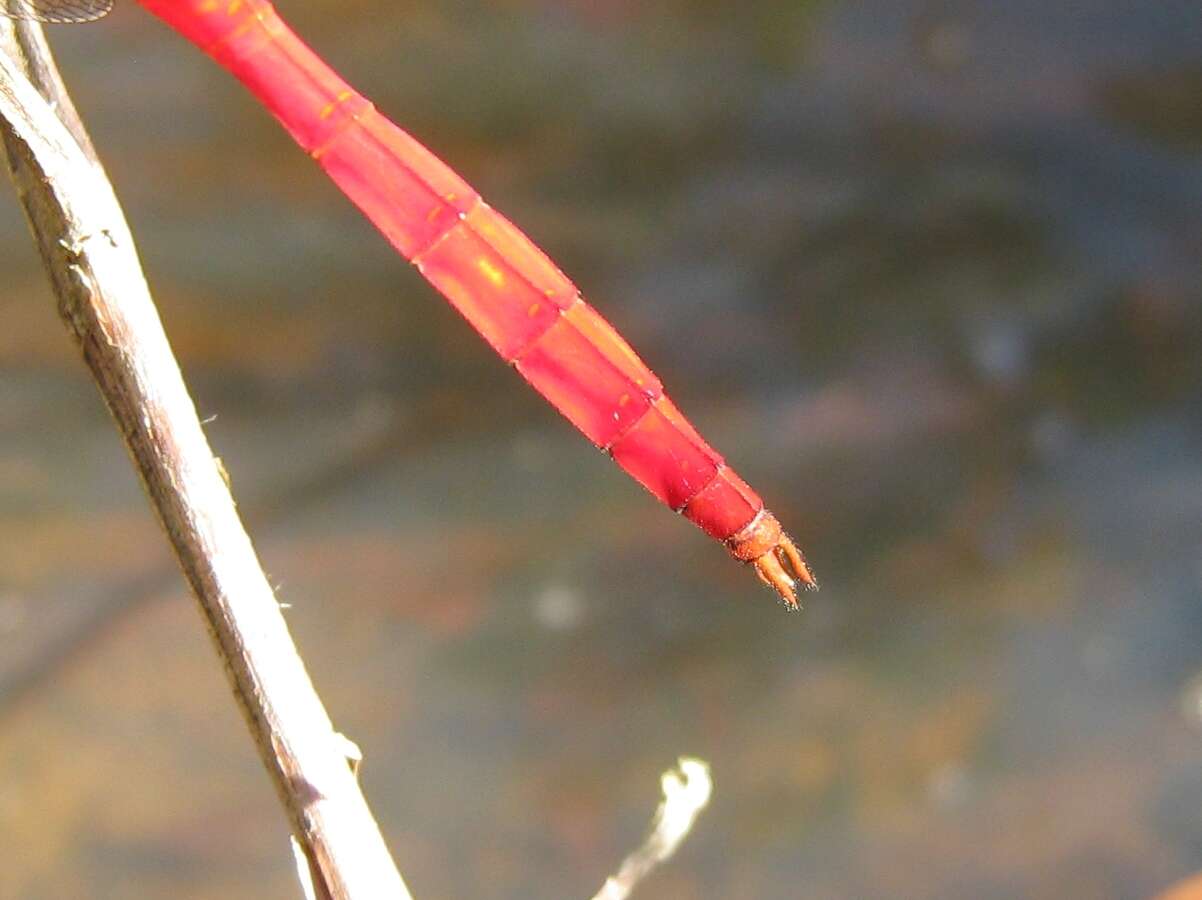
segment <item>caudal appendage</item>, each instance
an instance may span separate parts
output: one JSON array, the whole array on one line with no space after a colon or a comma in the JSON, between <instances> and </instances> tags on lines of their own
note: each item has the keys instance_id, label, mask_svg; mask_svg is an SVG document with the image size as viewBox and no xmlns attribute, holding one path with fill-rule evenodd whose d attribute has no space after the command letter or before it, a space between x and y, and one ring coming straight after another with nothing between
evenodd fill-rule
<instances>
[{"instance_id":1,"label":"caudal appendage","mask_svg":"<svg viewBox=\"0 0 1202 900\"><path fill-rule=\"evenodd\" d=\"M766 509L761 509L750 523L725 542L732 556L754 567L760 580L777 592L786 607L793 612L801 608L797 598L798 590L816 590L818 585L802 555L788 535L784 533L777 519Z\"/></svg>"}]
</instances>

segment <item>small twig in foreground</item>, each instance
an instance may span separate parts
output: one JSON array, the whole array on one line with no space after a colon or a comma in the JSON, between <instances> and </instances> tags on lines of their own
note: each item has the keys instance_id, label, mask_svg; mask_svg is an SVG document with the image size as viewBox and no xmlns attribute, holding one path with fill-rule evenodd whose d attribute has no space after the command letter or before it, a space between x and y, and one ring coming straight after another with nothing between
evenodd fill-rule
<instances>
[{"instance_id":1,"label":"small twig in foreground","mask_svg":"<svg viewBox=\"0 0 1202 900\"><path fill-rule=\"evenodd\" d=\"M653 818L651 832L643 844L624 860L617 874L609 878L592 900L625 900L636 886L660 864L670 858L690 832L699 814L709 801L712 791L712 783L707 764L699 759L681 757L676 768L664 772L660 779L664 797Z\"/></svg>"}]
</instances>

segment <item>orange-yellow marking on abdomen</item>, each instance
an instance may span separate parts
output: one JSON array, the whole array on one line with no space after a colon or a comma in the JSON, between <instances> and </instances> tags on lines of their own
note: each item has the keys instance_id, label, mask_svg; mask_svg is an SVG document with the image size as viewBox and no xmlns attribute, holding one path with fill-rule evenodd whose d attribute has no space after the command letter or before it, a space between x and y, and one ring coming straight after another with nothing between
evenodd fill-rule
<instances>
[{"instance_id":1,"label":"orange-yellow marking on abdomen","mask_svg":"<svg viewBox=\"0 0 1202 900\"><path fill-rule=\"evenodd\" d=\"M489 261L483 258L478 260L477 266L491 284L500 288L504 283L505 277L504 273Z\"/></svg>"},{"instance_id":2,"label":"orange-yellow marking on abdomen","mask_svg":"<svg viewBox=\"0 0 1202 900\"><path fill-rule=\"evenodd\" d=\"M339 106L356 95L352 90L343 90L331 101L326 104L319 113L319 117L324 120L329 118Z\"/></svg>"}]
</instances>

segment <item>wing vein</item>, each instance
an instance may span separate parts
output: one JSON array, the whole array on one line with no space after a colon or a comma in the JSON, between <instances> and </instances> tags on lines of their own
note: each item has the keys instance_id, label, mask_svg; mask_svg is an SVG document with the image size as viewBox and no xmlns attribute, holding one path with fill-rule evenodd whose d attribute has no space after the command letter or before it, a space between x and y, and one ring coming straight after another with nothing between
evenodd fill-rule
<instances>
[{"instance_id":1,"label":"wing vein","mask_svg":"<svg viewBox=\"0 0 1202 900\"><path fill-rule=\"evenodd\" d=\"M92 21L101 18L111 10L114 0L0 0L0 14L11 18L37 21L45 23L76 23Z\"/></svg>"}]
</instances>

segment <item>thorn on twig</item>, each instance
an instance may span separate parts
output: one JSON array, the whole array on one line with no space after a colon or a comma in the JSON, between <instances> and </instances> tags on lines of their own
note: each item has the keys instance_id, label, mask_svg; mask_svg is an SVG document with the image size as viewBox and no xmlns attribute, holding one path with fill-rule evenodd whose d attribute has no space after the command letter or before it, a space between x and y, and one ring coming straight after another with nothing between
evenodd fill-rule
<instances>
[{"instance_id":1,"label":"thorn on twig","mask_svg":"<svg viewBox=\"0 0 1202 900\"><path fill-rule=\"evenodd\" d=\"M357 778L363 762L363 754L361 749L355 742L339 732L334 732L334 738L338 743L340 752L347 761L352 773Z\"/></svg>"}]
</instances>

